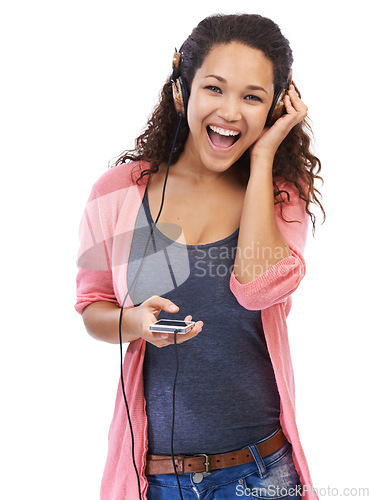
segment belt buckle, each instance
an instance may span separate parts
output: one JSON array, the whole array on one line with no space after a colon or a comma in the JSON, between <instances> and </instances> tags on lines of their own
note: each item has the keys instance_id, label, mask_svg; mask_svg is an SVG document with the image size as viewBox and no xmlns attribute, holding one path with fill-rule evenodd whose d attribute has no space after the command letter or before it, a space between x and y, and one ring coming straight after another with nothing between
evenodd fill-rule
<instances>
[{"instance_id":1,"label":"belt buckle","mask_svg":"<svg viewBox=\"0 0 370 500\"><path fill-rule=\"evenodd\" d=\"M209 460L209 456L206 454L197 454L194 456L201 456L205 457L205 462L203 464L205 467L205 471L203 472L208 473L209 471L210 464Z\"/></svg>"}]
</instances>

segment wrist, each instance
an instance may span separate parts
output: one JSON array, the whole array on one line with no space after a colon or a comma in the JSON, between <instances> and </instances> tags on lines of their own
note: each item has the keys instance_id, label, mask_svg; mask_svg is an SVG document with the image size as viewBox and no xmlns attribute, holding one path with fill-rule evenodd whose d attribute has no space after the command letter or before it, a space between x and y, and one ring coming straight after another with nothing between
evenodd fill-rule
<instances>
[{"instance_id":1,"label":"wrist","mask_svg":"<svg viewBox=\"0 0 370 500\"><path fill-rule=\"evenodd\" d=\"M255 166L256 164L261 168L269 169L272 171L273 164L275 155L275 153L271 151L270 152L265 150L263 151L255 151L253 150L251 154L250 159L251 168Z\"/></svg>"},{"instance_id":2,"label":"wrist","mask_svg":"<svg viewBox=\"0 0 370 500\"><path fill-rule=\"evenodd\" d=\"M135 307L123 308L121 320L122 342L131 342L141 337L137 333L136 328L136 324L134 320L135 312Z\"/></svg>"},{"instance_id":3,"label":"wrist","mask_svg":"<svg viewBox=\"0 0 370 500\"><path fill-rule=\"evenodd\" d=\"M258 182L262 182L266 181L267 182L272 183L273 173L272 175L273 167L273 157L272 159L265 156L259 156L257 157L251 158L250 163L250 178L254 178L258 179Z\"/></svg>"}]
</instances>

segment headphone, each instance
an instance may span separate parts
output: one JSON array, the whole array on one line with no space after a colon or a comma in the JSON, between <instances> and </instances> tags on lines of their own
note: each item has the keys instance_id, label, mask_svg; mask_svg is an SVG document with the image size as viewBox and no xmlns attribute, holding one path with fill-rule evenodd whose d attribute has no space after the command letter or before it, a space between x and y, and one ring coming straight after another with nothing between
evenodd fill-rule
<instances>
[{"instance_id":1,"label":"headphone","mask_svg":"<svg viewBox=\"0 0 370 500\"><path fill-rule=\"evenodd\" d=\"M174 104L177 114L181 117L186 117L186 113L188 104L189 94L187 87L182 78L180 74L180 69L181 53L175 50L172 63L173 71L171 79L172 85L172 89Z\"/></svg>"},{"instance_id":2,"label":"headphone","mask_svg":"<svg viewBox=\"0 0 370 500\"><path fill-rule=\"evenodd\" d=\"M272 104L269 111L266 121L266 126L270 127L283 115L285 111L284 98L288 91L289 87L292 83L292 72L290 72L287 83L286 88L284 87L280 88L275 92Z\"/></svg>"},{"instance_id":3,"label":"headphone","mask_svg":"<svg viewBox=\"0 0 370 500\"><path fill-rule=\"evenodd\" d=\"M180 69L181 53L176 51L175 52L173 57L172 66L173 70L171 80L174 105L177 113L180 117L186 117L186 113L189 99L189 92L185 83L180 73ZM274 94L273 101L266 120L266 126L272 126L285 112L284 98L287 93L289 86L292 82L292 73L291 71L286 86L278 89Z\"/></svg>"}]
</instances>

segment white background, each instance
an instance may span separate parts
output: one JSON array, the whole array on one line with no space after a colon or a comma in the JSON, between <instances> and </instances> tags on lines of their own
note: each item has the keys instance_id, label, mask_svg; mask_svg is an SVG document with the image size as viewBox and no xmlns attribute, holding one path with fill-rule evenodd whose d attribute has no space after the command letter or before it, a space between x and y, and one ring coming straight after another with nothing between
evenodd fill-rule
<instances>
[{"instance_id":1,"label":"white background","mask_svg":"<svg viewBox=\"0 0 370 500\"><path fill-rule=\"evenodd\" d=\"M368 137L369 109L368 82L368 12L365 1L355 0L351 2L233 1L171 2L95 0L33 1L13 0L0 13L1 70L1 197L2 237L1 359L0 496L5 500L33 498L40 500L97 500L107 447L107 437L119 375L119 348L90 339L74 307L78 223L93 182L105 171L109 160L133 144L157 99L158 93L169 72L173 52L202 18L213 13L257 12L274 19L291 42L295 57L294 78L306 102L316 136L315 152L322 160L325 184L322 190L328 221L318 226L315 239L309 237L306 250L307 274L294 298L289 326L296 381L298 426L315 486L322 489L323 497L343 488L370 487L368 468L368 396L369 335L368 208L369 172Z\"/></svg>"}]
</instances>

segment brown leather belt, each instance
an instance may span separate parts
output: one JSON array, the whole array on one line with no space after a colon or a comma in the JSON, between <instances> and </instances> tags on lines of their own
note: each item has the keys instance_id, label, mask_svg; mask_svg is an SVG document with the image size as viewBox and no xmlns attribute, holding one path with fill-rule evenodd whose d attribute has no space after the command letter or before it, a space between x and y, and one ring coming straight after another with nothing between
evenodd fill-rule
<instances>
[{"instance_id":1,"label":"brown leather belt","mask_svg":"<svg viewBox=\"0 0 370 500\"><path fill-rule=\"evenodd\" d=\"M201 474L210 470L219 469L231 466L245 464L253 461L254 459L249 449L245 449L214 455L201 454L192 456L180 455L174 456L176 468L178 474L201 472ZM171 456L153 455L147 453L146 475L159 474L165 474L174 473L172 458ZM280 428L272 437L256 445L261 457L263 458L273 453L283 446L287 439Z\"/></svg>"}]
</instances>

